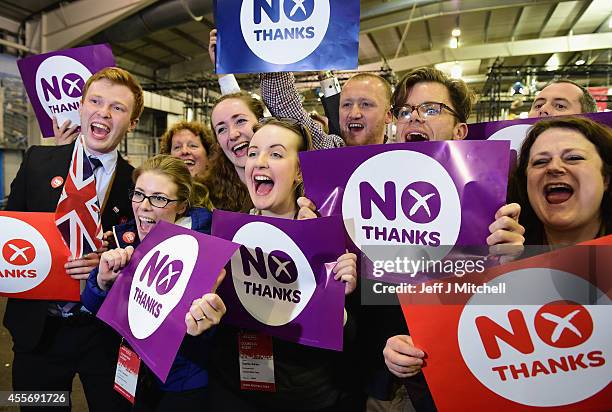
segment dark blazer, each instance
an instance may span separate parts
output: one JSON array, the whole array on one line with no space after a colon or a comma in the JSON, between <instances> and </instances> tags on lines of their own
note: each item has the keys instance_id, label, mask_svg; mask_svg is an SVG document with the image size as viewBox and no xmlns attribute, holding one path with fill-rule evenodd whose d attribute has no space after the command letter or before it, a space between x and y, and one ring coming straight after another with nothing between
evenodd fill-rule
<instances>
[{"instance_id":1,"label":"dark blazer","mask_svg":"<svg viewBox=\"0 0 612 412\"><path fill-rule=\"evenodd\" d=\"M64 180L67 176L74 144L58 146L33 146L26 151L21 165L15 178L11 184L11 190L8 200L6 210L29 212L54 212L64 185L54 188L51 184L52 179L59 176ZM15 351L31 351L39 342L44 328L49 301L8 299L4 321L5 326L10 332L13 339ZM131 175L133 168L119 155L114 178L109 189L108 199L102 213L102 224L104 231L110 230L115 225L133 219L131 204L128 198L128 193L133 187Z\"/></svg>"}]
</instances>

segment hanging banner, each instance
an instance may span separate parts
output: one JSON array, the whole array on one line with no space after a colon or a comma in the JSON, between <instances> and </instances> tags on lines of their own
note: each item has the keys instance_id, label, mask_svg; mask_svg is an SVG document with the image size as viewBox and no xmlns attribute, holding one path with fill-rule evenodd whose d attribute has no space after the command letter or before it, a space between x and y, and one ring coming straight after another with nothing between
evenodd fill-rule
<instances>
[{"instance_id":1,"label":"hanging banner","mask_svg":"<svg viewBox=\"0 0 612 412\"><path fill-rule=\"evenodd\" d=\"M525 119L518 119L503 121L497 121L469 124L468 140L500 140L511 141L511 149L518 152L523 141L532 125L537 122L547 118L529 118ZM597 113L588 113L572 116L579 117L585 117L602 124L612 127L612 112L601 112Z\"/></svg>"},{"instance_id":2,"label":"hanging banner","mask_svg":"<svg viewBox=\"0 0 612 412\"><path fill-rule=\"evenodd\" d=\"M215 0L215 22L217 27L216 66L216 73L246 73L340 69L348 70L357 68L358 58L360 1L354 0Z\"/></svg>"},{"instance_id":3,"label":"hanging banner","mask_svg":"<svg viewBox=\"0 0 612 412\"><path fill-rule=\"evenodd\" d=\"M223 322L301 344L335 350L342 350L343 341L344 283L334 280L332 270L338 257L345 253L344 231L341 220L337 217L302 220L280 219L214 210L212 232L216 236L241 244L227 268L228 275L218 291L228 308Z\"/></svg>"},{"instance_id":4,"label":"hanging banner","mask_svg":"<svg viewBox=\"0 0 612 412\"><path fill-rule=\"evenodd\" d=\"M500 412L555 411L604 411L612 408L611 360L612 352L612 279L609 275L612 264L612 235L596 246L578 245L490 269L480 276L425 284L416 292L398 295L415 346L423 350L428 358L423 370L437 408L441 412L457 410L457 400L461 399L461 408L475 412L495 410Z\"/></svg>"},{"instance_id":5,"label":"hanging banner","mask_svg":"<svg viewBox=\"0 0 612 412\"><path fill-rule=\"evenodd\" d=\"M165 381L186 332L185 316L194 300L211 291L220 272L239 245L206 235L165 222L161 220L135 250L129 263L123 270L112 287L97 315L101 319L122 335L159 379Z\"/></svg>"},{"instance_id":6,"label":"hanging banner","mask_svg":"<svg viewBox=\"0 0 612 412\"><path fill-rule=\"evenodd\" d=\"M56 116L59 127L67 120L71 121L73 125L80 125L79 107L80 107L83 89L89 77L103 68L115 66L115 60L109 44L95 45L57 51L30 56L17 61L22 80L35 113L43 136L48 137L54 137L51 117Z\"/></svg>"},{"instance_id":7,"label":"hanging banner","mask_svg":"<svg viewBox=\"0 0 612 412\"><path fill-rule=\"evenodd\" d=\"M0 211L0 246L2 254L0 258L0 296L28 299L68 301L80 301L80 295L79 282L71 278L66 272L64 266L70 256L70 252L65 245L56 227L53 213L11 212Z\"/></svg>"},{"instance_id":8,"label":"hanging banner","mask_svg":"<svg viewBox=\"0 0 612 412\"><path fill-rule=\"evenodd\" d=\"M300 163L307 197L315 203L322 215L341 215L352 242L373 262L380 261L378 251L389 252L400 247L416 261L422 256L432 261L444 259L456 245L483 246L489 233L488 226L494 221L495 211L505 203L509 155L509 142L467 141L446 141L442 142L416 142L341 148L299 153ZM385 273L385 280L394 283L406 281L406 276Z\"/></svg>"}]
</instances>

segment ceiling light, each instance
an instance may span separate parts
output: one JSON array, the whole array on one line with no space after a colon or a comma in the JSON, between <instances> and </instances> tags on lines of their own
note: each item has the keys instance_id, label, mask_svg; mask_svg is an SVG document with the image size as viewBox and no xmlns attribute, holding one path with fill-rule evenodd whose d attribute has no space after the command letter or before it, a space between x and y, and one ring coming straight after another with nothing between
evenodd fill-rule
<instances>
[{"instance_id":1,"label":"ceiling light","mask_svg":"<svg viewBox=\"0 0 612 412\"><path fill-rule=\"evenodd\" d=\"M451 35L454 37L459 37L461 34L461 30L457 27L452 30Z\"/></svg>"},{"instance_id":2,"label":"ceiling light","mask_svg":"<svg viewBox=\"0 0 612 412\"><path fill-rule=\"evenodd\" d=\"M582 58L578 59L575 63L575 65L584 65L586 61Z\"/></svg>"},{"instance_id":3,"label":"ceiling light","mask_svg":"<svg viewBox=\"0 0 612 412\"><path fill-rule=\"evenodd\" d=\"M458 48L458 38L456 37L451 37L449 45L451 46L449 47L455 49Z\"/></svg>"}]
</instances>

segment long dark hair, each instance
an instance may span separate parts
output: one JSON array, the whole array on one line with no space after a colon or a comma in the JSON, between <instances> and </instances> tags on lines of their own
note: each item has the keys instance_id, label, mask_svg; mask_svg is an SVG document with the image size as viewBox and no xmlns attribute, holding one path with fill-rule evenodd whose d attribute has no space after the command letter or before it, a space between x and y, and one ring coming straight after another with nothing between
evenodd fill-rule
<instances>
[{"instance_id":1,"label":"long dark hair","mask_svg":"<svg viewBox=\"0 0 612 412\"><path fill-rule=\"evenodd\" d=\"M580 133L594 145L603 163L602 175L608 182L608 187L604 193L600 209L605 233L612 231L612 129L606 126L583 117L562 117L560 118L548 119L537 122L529 131L521 147L519 155L519 161L510 178L508 197L508 202L518 202L521 206L521 222L526 230L525 236L526 244L543 244L545 240L543 224L538 218L529 201L527 191L527 171L530 151L537 138L545 131L551 128L571 129Z\"/></svg>"},{"instance_id":2,"label":"long dark hair","mask_svg":"<svg viewBox=\"0 0 612 412\"><path fill-rule=\"evenodd\" d=\"M252 207L252 203L246 185L241 181L235 168L231 162L225 155L216 138L217 138L211 116L211 128L212 132L215 137L212 149L212 156L210 157L208 170L202 181L209 188L210 198L215 208L226 210L248 212ZM222 96L214 104L212 111L222 102L231 99L237 99L242 101L249 109L257 119L263 117L264 109L263 103L245 92L240 92Z\"/></svg>"}]
</instances>

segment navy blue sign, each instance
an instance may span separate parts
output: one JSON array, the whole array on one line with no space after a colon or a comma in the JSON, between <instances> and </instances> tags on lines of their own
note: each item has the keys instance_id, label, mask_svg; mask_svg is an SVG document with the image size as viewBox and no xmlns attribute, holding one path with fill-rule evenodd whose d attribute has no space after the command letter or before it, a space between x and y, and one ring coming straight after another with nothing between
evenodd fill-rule
<instances>
[{"instance_id":1,"label":"navy blue sign","mask_svg":"<svg viewBox=\"0 0 612 412\"><path fill-rule=\"evenodd\" d=\"M215 0L215 20L218 32L216 66L217 73L243 73L322 70L333 69L356 69L358 64L359 8L359 0Z\"/></svg>"}]
</instances>

